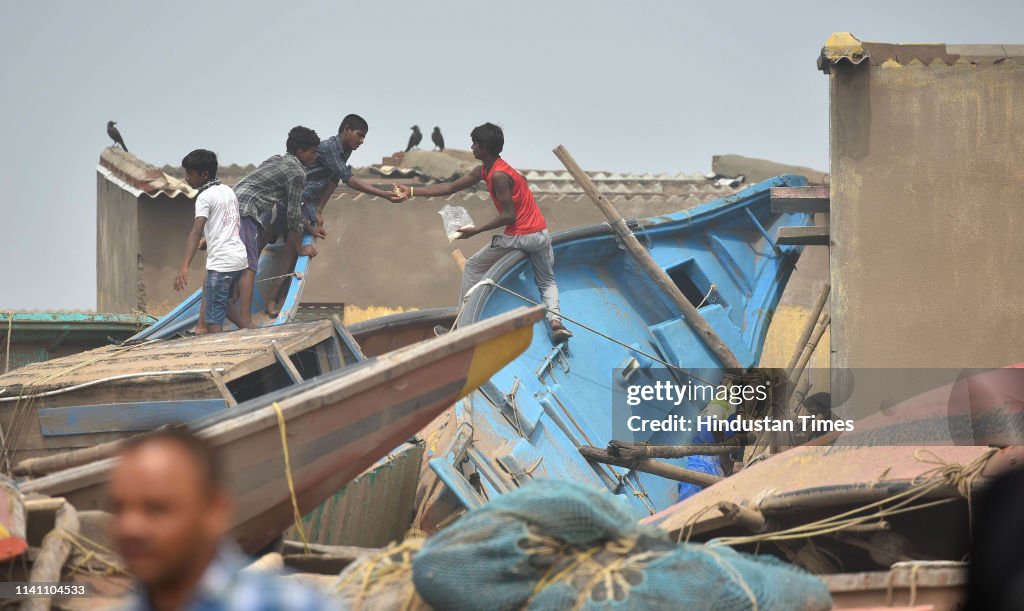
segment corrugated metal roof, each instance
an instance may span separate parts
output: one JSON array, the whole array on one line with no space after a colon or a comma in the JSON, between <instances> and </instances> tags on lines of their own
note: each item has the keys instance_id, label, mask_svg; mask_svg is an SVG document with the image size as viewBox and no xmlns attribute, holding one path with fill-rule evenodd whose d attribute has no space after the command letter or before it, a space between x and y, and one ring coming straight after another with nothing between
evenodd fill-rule
<instances>
[{"instance_id":1,"label":"corrugated metal roof","mask_svg":"<svg viewBox=\"0 0 1024 611\"><path fill-rule=\"evenodd\" d=\"M716 198L732 195L740 190L738 187L722 186L712 181L704 185L694 187L686 193L638 193L630 192L617 194L601 187L602 193L611 194L608 198L613 204L625 202L668 203L681 209L709 201ZM433 200L451 202L491 201L489 195L485 190L462 191L446 197L432 198ZM568 194L541 192L535 189L534 193L539 204L564 201L581 201L588 197L580 192ZM348 189L338 189L331 200L355 200L374 197Z\"/></svg>"},{"instance_id":2,"label":"corrugated metal roof","mask_svg":"<svg viewBox=\"0 0 1024 611\"><path fill-rule=\"evenodd\" d=\"M120 148L108 147L102 151L97 171L113 183L137 196L146 195L153 198L163 195L174 198L180 195L190 198L194 197L196 192L184 181L162 171L158 168L143 161L134 155Z\"/></svg>"},{"instance_id":3,"label":"corrugated metal roof","mask_svg":"<svg viewBox=\"0 0 1024 611\"><path fill-rule=\"evenodd\" d=\"M742 177L720 177L714 174L692 173L641 173L598 171L586 172L602 192L610 196L674 198L681 202L705 201L734 193L744 181ZM374 166L354 168L354 175L367 180L381 188L390 188L392 182L417 186L437 183L436 178L418 168L381 164ZM581 196L584 192L566 170L549 170L527 169L522 171L533 192L540 197ZM407 158L421 163L437 161L436 165L445 167L470 167L462 161L467 152L454 149L444 152L418 151ZM251 164L247 165L229 164L218 169L218 176L224 184L232 186L257 166ZM184 185L176 176L184 176L180 166L165 165L160 171L135 159L136 165L142 165ZM475 188L446 198L455 201L471 197L487 199L486 191L481 184ZM353 190L341 185L331 199L362 196ZM396 156L387 158L402 162L407 156ZM107 149L117 154L124 153L118 149Z\"/></svg>"},{"instance_id":4,"label":"corrugated metal roof","mask_svg":"<svg viewBox=\"0 0 1024 611\"><path fill-rule=\"evenodd\" d=\"M844 62L856 65L866 60L873 66L893 67L918 66L989 65L1012 61L1024 64L1024 45L1007 44L948 45L944 43L900 44L861 41L848 32L832 33L818 57L818 68L827 74L832 66Z\"/></svg>"}]
</instances>

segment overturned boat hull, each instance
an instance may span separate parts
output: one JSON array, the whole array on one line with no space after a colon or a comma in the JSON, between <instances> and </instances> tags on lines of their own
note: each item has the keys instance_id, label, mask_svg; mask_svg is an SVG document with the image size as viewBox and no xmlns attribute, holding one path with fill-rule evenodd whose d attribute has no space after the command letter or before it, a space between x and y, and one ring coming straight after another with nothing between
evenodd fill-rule
<instances>
[{"instance_id":1,"label":"overturned boat hull","mask_svg":"<svg viewBox=\"0 0 1024 611\"><path fill-rule=\"evenodd\" d=\"M708 376L721 378L723 365L704 343L673 302L624 250L608 224L563 232L554 237L555 268L565 325L575 336L566 344L554 347L546 333L536 333L529 348L476 393L456 406L449 419L423 434L436 456L428 462L435 480L420 485L428 506L420 525L430 530L449 511L473 506L535 478L574 480L609 490L622 496L642 517L670 507L679 497L677 482L627 468L598 464L581 456L581 446L604 446L615 437L612 396L638 369L670 368L679 383ZM780 227L812 224L811 216L803 213L776 213L771 210L770 188L807 184L802 177L784 176L757 184L737 194L686 211L633 223L633 231L658 266L662 268L744 367L756 365L773 312L800 253L800 247L778 245L775 237ZM528 259L516 251L495 264L467 301L459 324L484 320L539 298ZM633 442L688 444L693 434L636 433ZM676 407L675 415L693 418L705 405L692 400Z\"/></svg>"}]
</instances>

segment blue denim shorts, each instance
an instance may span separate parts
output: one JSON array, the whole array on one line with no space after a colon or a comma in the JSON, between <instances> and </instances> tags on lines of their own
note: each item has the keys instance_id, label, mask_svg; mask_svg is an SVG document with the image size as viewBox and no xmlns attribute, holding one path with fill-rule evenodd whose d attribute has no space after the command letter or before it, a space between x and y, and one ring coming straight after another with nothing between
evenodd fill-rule
<instances>
[{"instance_id":1,"label":"blue denim shorts","mask_svg":"<svg viewBox=\"0 0 1024 611\"><path fill-rule=\"evenodd\" d=\"M203 291L203 298L205 302L205 313L204 318L206 324L222 325L226 316L228 302L235 285L244 270L228 272L220 272L209 269Z\"/></svg>"}]
</instances>

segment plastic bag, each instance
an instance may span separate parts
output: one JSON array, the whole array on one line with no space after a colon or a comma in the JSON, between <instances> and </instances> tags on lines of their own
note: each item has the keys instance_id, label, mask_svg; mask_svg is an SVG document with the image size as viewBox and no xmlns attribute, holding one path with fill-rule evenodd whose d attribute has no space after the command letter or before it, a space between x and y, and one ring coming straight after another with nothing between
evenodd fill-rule
<instances>
[{"instance_id":1,"label":"plastic bag","mask_svg":"<svg viewBox=\"0 0 1024 611\"><path fill-rule=\"evenodd\" d=\"M445 231L450 243L459 238L462 234L458 230L462 227L474 224L466 208L459 206L454 206L446 205L438 212L442 217Z\"/></svg>"}]
</instances>

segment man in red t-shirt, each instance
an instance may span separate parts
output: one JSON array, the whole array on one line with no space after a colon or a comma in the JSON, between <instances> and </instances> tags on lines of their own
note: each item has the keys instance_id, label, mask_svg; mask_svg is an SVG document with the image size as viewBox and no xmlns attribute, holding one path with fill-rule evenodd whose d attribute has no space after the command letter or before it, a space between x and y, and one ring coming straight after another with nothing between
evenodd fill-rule
<instances>
[{"instance_id":1,"label":"man in red t-shirt","mask_svg":"<svg viewBox=\"0 0 1024 611\"><path fill-rule=\"evenodd\" d=\"M501 128L491 123L486 123L473 129L471 135L473 155L483 164L466 175L452 182L417 188L395 185L406 196L445 196L474 186L481 180L485 181L498 213L493 219L479 226L468 225L460 229L460 240L483 232L504 227L504 234L492 236L491 243L466 260L460 294L460 303L470 289L480 281L493 264L514 250L523 251L530 260L541 298L546 308L553 343L562 343L572 336L560 320L558 292L554 276L554 257L546 222L538 207L525 178L500 157L505 139Z\"/></svg>"}]
</instances>

